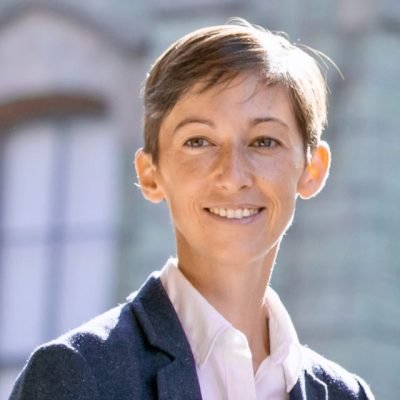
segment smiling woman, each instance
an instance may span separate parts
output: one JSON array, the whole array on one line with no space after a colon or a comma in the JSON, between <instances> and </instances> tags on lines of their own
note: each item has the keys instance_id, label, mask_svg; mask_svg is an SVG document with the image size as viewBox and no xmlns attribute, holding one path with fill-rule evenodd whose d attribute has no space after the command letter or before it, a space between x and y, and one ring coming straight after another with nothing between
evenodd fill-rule
<instances>
[{"instance_id":1,"label":"smiling woman","mask_svg":"<svg viewBox=\"0 0 400 400\"><path fill-rule=\"evenodd\" d=\"M288 313L269 284L280 243L293 219L297 198L309 199L323 189L330 165L329 145L320 139L326 120L326 86L316 63L311 57L279 36L243 22L207 28L192 33L179 40L157 59L150 71L144 87L145 121L144 127L145 147L136 152L135 165L143 196L154 203L167 201L176 237L177 258L168 260L161 272L154 275L124 304L36 351L17 381L12 399L154 399L292 399L374 399L363 380L300 344Z\"/></svg>"},{"instance_id":2,"label":"smiling woman","mask_svg":"<svg viewBox=\"0 0 400 400\"><path fill-rule=\"evenodd\" d=\"M329 148L322 140L313 150L313 157L307 163L304 149L305 145L286 88L282 85L260 85L260 75L250 72L240 74L230 82L215 86L202 92L196 84L176 104L161 124L158 144L159 156L156 166L148 154L140 151L137 155L136 165L143 193L149 201L157 202L166 199L174 225L180 270L198 291L210 301L222 315L230 315L230 321L252 341L262 341L258 331L254 331L255 312L264 313L255 306L261 303L268 284L281 238L292 222L297 197L309 198L323 186L329 167ZM255 344L253 359L261 361L268 355L266 349ZM256 360L253 364L255 372L259 366ZM249 299L249 293L254 294L253 303ZM242 315L248 315L247 321Z\"/></svg>"},{"instance_id":3,"label":"smiling woman","mask_svg":"<svg viewBox=\"0 0 400 400\"><path fill-rule=\"evenodd\" d=\"M235 266L241 270L248 262L258 260L258 268L271 270L271 256L264 266L266 253L275 256L280 238L292 221L296 197L303 194L308 196L321 187L329 165L318 161L323 158L320 153L327 151L327 146L319 145L314 151L314 156L306 168L303 142L287 91L280 85L259 87L259 75L249 73L240 75L227 85L213 87L201 94L196 86L179 100L160 126L158 164L154 166L148 156L139 154L138 165L139 177L145 175L147 179L140 185L148 199L156 202L162 199L167 201L174 222L179 258L182 271L186 271L186 265L195 266L197 277L192 277L196 282L201 280L200 276L209 277L218 270L221 276L226 274L225 268L233 272ZM243 209L258 211L244 218L232 218ZM321 169L318 180L311 179L309 171L310 166ZM214 208L226 210L226 218L220 212L217 219L207 211ZM235 222L240 222L241 227L246 222L247 229L235 229ZM202 266L198 265L198 255L202 255ZM264 281L258 291L263 291L266 286ZM254 273L254 267L247 270L250 275Z\"/></svg>"}]
</instances>

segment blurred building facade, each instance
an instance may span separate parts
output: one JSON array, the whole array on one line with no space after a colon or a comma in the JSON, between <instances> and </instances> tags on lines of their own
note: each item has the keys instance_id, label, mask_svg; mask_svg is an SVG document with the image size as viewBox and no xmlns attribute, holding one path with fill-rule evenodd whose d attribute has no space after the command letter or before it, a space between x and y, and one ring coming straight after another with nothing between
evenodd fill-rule
<instances>
[{"instance_id":1,"label":"blurred building facade","mask_svg":"<svg viewBox=\"0 0 400 400\"><path fill-rule=\"evenodd\" d=\"M301 1L188 0L136 1L92 0L84 3L77 1L4 1L0 7L0 398L7 398L12 383L32 349L113 306L138 287L152 270L159 269L174 249L171 225L165 207L146 204L134 185L135 175L131 164L135 150L141 144L141 119L140 86L153 59L176 38L198 27L226 22L229 17L240 16L269 29L287 32L291 40L309 45L325 52L339 65L345 79L333 70L327 75L332 94L330 102L330 122L325 136L333 149L333 165L327 187L315 200L299 203L294 225L286 236L272 281L291 313L302 342L363 376L371 385L378 398L392 398L400 389L396 366L400 357L400 258L397 254L400 233L400 179L397 161L400 154L399 121L400 83L398 76L400 57L400 4L395 0Z\"/></svg>"}]
</instances>

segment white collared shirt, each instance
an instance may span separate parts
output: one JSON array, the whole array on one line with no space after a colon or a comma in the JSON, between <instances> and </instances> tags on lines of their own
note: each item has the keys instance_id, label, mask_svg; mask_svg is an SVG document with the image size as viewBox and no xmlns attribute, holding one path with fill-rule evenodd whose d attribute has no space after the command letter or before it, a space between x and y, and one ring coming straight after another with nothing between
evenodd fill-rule
<instances>
[{"instance_id":1,"label":"white collared shirt","mask_svg":"<svg viewBox=\"0 0 400 400\"><path fill-rule=\"evenodd\" d=\"M187 337L193 353L203 400L244 400L258 400L262 399L277 400L287 399L289 392L297 382L302 368L301 355L301 347L291 320L287 312L276 293L269 287L266 294L266 305L268 309L269 322L270 354L260 365L254 376L252 358L247 339L243 333L235 328L194 288L177 267L177 259L170 258L160 273L161 281L176 311Z\"/></svg>"}]
</instances>

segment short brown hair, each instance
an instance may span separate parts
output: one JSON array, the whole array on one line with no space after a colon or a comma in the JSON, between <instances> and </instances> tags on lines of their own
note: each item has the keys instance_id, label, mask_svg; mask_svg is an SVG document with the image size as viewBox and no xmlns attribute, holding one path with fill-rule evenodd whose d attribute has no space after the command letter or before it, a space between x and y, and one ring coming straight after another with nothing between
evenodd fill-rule
<instances>
[{"instance_id":1,"label":"short brown hair","mask_svg":"<svg viewBox=\"0 0 400 400\"><path fill-rule=\"evenodd\" d=\"M153 162L157 165L159 153L158 142L160 127L163 120L173 108L182 95L186 94L197 82L203 82L202 92L218 84L230 81L242 72L256 72L266 84L282 84L288 88L295 114L300 128L307 153L316 146L327 122L326 98L327 92L326 82L316 60L298 46L292 44L283 36L250 24L243 20L237 20L225 25L208 27L192 32L173 43L164 53L159 56L149 70L143 89L144 107L144 151L152 156ZM319 56L319 52L311 51Z\"/></svg>"}]
</instances>

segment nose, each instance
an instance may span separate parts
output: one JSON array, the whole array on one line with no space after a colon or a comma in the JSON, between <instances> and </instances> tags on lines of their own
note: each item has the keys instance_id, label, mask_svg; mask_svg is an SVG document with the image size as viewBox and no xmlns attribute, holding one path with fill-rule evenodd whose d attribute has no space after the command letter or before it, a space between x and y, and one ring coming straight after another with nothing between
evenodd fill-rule
<instances>
[{"instance_id":1,"label":"nose","mask_svg":"<svg viewBox=\"0 0 400 400\"><path fill-rule=\"evenodd\" d=\"M250 161L246 155L245 150L241 148L236 148L232 146L231 148L221 149L221 153L219 154L215 168L215 175L216 185L219 189L223 189L225 191L233 193L242 190L251 186L253 182L253 176Z\"/></svg>"}]
</instances>

